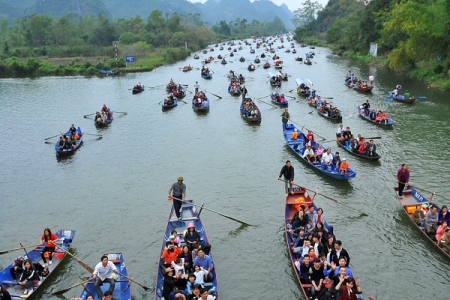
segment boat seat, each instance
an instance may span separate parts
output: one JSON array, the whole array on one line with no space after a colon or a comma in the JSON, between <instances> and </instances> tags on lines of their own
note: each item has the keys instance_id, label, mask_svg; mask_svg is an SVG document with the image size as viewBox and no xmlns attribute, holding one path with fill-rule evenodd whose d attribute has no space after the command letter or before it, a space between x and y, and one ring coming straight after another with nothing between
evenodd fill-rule
<instances>
[{"instance_id":1,"label":"boat seat","mask_svg":"<svg viewBox=\"0 0 450 300\"><path fill-rule=\"evenodd\" d=\"M213 282L205 282L203 283L204 287L212 287L213 286Z\"/></svg>"},{"instance_id":2,"label":"boat seat","mask_svg":"<svg viewBox=\"0 0 450 300\"><path fill-rule=\"evenodd\" d=\"M306 290L306 289L310 289L312 285L310 284L301 284L302 288Z\"/></svg>"}]
</instances>

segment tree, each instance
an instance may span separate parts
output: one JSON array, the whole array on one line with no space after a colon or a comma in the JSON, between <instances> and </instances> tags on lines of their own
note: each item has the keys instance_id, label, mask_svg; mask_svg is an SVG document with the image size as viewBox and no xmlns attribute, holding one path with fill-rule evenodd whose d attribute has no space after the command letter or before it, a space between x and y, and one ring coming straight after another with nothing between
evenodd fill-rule
<instances>
[{"instance_id":1,"label":"tree","mask_svg":"<svg viewBox=\"0 0 450 300\"><path fill-rule=\"evenodd\" d=\"M306 26L310 24L314 21L316 16L318 12L319 11L323 9L322 5L317 1L312 2L312 0L306 0L303 4L303 6L295 11L294 12L294 17L291 21L297 26Z\"/></svg>"}]
</instances>

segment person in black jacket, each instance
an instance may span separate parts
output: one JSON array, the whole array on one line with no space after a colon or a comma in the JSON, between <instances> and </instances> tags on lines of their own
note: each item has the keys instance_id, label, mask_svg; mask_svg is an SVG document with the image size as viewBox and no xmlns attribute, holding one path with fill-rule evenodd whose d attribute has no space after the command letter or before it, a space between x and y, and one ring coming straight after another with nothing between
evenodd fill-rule
<instances>
[{"instance_id":1,"label":"person in black jacket","mask_svg":"<svg viewBox=\"0 0 450 300\"><path fill-rule=\"evenodd\" d=\"M0 300L11 300L11 297L8 291L0 285Z\"/></svg>"},{"instance_id":2,"label":"person in black jacket","mask_svg":"<svg viewBox=\"0 0 450 300\"><path fill-rule=\"evenodd\" d=\"M279 175L278 179L279 181L283 175L284 177L285 185L285 189L286 197L287 197L289 192L292 194L294 194L293 190L292 192L292 187L294 183L294 168L291 164L290 160L287 160L285 165L282 168ZM288 186L289 183L289 188Z\"/></svg>"},{"instance_id":3,"label":"person in black jacket","mask_svg":"<svg viewBox=\"0 0 450 300\"><path fill-rule=\"evenodd\" d=\"M344 266L348 267L350 263L350 258L348 252L342 247L342 243L340 240L336 240L335 242L334 249L331 251L330 256L330 262L333 261L337 264L339 263L339 258L344 257L346 260L346 265Z\"/></svg>"}]
</instances>

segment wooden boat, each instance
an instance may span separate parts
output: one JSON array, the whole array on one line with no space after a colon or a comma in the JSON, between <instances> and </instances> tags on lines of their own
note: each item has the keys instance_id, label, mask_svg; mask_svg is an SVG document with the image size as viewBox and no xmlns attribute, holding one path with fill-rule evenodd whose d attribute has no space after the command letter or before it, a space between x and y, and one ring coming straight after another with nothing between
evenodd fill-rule
<instances>
[{"instance_id":1,"label":"wooden boat","mask_svg":"<svg viewBox=\"0 0 450 300\"><path fill-rule=\"evenodd\" d=\"M409 216L409 219L414 226L422 233L426 240L429 240L430 244L432 244L442 253L450 259L450 254L445 251L425 232L424 227L418 225L411 219L411 215L415 210L417 205L421 205L425 213L430 209L430 204L434 195L432 193L429 199L419 193L413 186L410 186L403 191L403 199L396 198L406 214ZM394 186L394 190L397 197L398 193L398 188Z\"/></svg>"},{"instance_id":2,"label":"wooden boat","mask_svg":"<svg viewBox=\"0 0 450 300\"><path fill-rule=\"evenodd\" d=\"M223 50L225 48L222 46L220 46L219 50Z\"/></svg>"},{"instance_id":3,"label":"wooden boat","mask_svg":"<svg viewBox=\"0 0 450 300\"><path fill-rule=\"evenodd\" d=\"M242 57L238 60L241 62L245 62L247 60L243 57Z\"/></svg>"},{"instance_id":4,"label":"wooden boat","mask_svg":"<svg viewBox=\"0 0 450 300\"><path fill-rule=\"evenodd\" d=\"M250 53L253 54L255 53L255 49L250 49Z\"/></svg>"},{"instance_id":5,"label":"wooden boat","mask_svg":"<svg viewBox=\"0 0 450 300\"><path fill-rule=\"evenodd\" d=\"M173 92L173 89L177 87L177 84L173 82L171 82L167 84L166 87L166 92L171 93Z\"/></svg>"},{"instance_id":6,"label":"wooden boat","mask_svg":"<svg viewBox=\"0 0 450 300\"><path fill-rule=\"evenodd\" d=\"M206 73L201 71L201 77L205 79L212 79L213 74L212 72Z\"/></svg>"},{"instance_id":7,"label":"wooden boat","mask_svg":"<svg viewBox=\"0 0 450 300\"><path fill-rule=\"evenodd\" d=\"M255 102L249 97L247 97L241 101L240 112L241 116L246 122L255 124L256 123L260 123L262 119L261 113ZM249 115L247 110L244 108L246 104L247 103L251 103L252 107L253 107L252 110L256 110L259 111L259 114L255 115Z\"/></svg>"},{"instance_id":8,"label":"wooden boat","mask_svg":"<svg viewBox=\"0 0 450 300\"><path fill-rule=\"evenodd\" d=\"M219 54L217 57L218 59L222 59L223 57Z\"/></svg>"},{"instance_id":9,"label":"wooden boat","mask_svg":"<svg viewBox=\"0 0 450 300\"><path fill-rule=\"evenodd\" d=\"M182 220L181 221L177 219L173 206L172 207L168 222L163 239L161 249L161 256L172 231L176 230L181 240L182 244L184 244L183 235L182 235L190 223L194 224L196 231L200 234L201 244L209 243L204 227L200 219L201 209L199 211L194 205L193 200L187 200L182 206L181 216ZM159 260L158 271L157 270L155 293L155 300L163 300L164 293L163 289L164 283L164 266L161 260ZM204 287L215 293L215 300L220 300L220 295L218 289L218 284L216 270L217 264L215 263L211 273L214 279L212 282L205 282ZM213 258L210 252L211 259ZM174 199L173 201L178 201Z\"/></svg>"},{"instance_id":10,"label":"wooden boat","mask_svg":"<svg viewBox=\"0 0 450 300\"><path fill-rule=\"evenodd\" d=\"M109 114L110 112L110 117L105 120L107 121L104 121L100 118L94 119L94 123L96 127L105 127L109 125L113 120L113 111L111 111L108 107Z\"/></svg>"},{"instance_id":11,"label":"wooden boat","mask_svg":"<svg viewBox=\"0 0 450 300\"><path fill-rule=\"evenodd\" d=\"M275 93L271 93L270 98L271 96L271 102L276 105L282 107L288 107L289 101L285 98L284 102L280 102L276 100Z\"/></svg>"},{"instance_id":12,"label":"wooden boat","mask_svg":"<svg viewBox=\"0 0 450 300\"><path fill-rule=\"evenodd\" d=\"M288 81L289 76L288 75L287 73L284 73L280 71L278 72L277 73L278 77L283 81Z\"/></svg>"},{"instance_id":13,"label":"wooden boat","mask_svg":"<svg viewBox=\"0 0 450 300\"><path fill-rule=\"evenodd\" d=\"M298 53L297 52L296 49L293 49L292 52L294 54Z\"/></svg>"},{"instance_id":14,"label":"wooden boat","mask_svg":"<svg viewBox=\"0 0 450 300\"><path fill-rule=\"evenodd\" d=\"M274 68L277 69L282 69L283 60L282 62L280 59L276 59L275 61L274 59Z\"/></svg>"},{"instance_id":15,"label":"wooden boat","mask_svg":"<svg viewBox=\"0 0 450 300\"><path fill-rule=\"evenodd\" d=\"M174 97L173 99L173 103L169 105L170 104L164 104L166 103L162 102L162 110L168 110L173 108L177 106L178 100L178 99Z\"/></svg>"},{"instance_id":16,"label":"wooden boat","mask_svg":"<svg viewBox=\"0 0 450 300\"><path fill-rule=\"evenodd\" d=\"M190 66L187 66L183 67L182 71L185 72L191 71L193 68L193 67L189 65Z\"/></svg>"},{"instance_id":17,"label":"wooden boat","mask_svg":"<svg viewBox=\"0 0 450 300\"><path fill-rule=\"evenodd\" d=\"M407 98L405 98L405 96L401 94L396 95L398 96L393 96L393 95L392 91L389 91L389 97L393 100L397 102L399 102L407 104L411 104L415 102L416 98L413 96L411 96Z\"/></svg>"},{"instance_id":18,"label":"wooden boat","mask_svg":"<svg viewBox=\"0 0 450 300\"><path fill-rule=\"evenodd\" d=\"M312 46L308 47L311 49L315 49L315 46L310 45Z\"/></svg>"},{"instance_id":19,"label":"wooden boat","mask_svg":"<svg viewBox=\"0 0 450 300\"><path fill-rule=\"evenodd\" d=\"M207 54L208 52L206 49L202 51L203 54Z\"/></svg>"},{"instance_id":20,"label":"wooden boat","mask_svg":"<svg viewBox=\"0 0 450 300\"><path fill-rule=\"evenodd\" d=\"M348 88L352 88L354 90L358 92L365 93L371 92L373 88L373 86L358 86L360 85L354 86L354 84L352 83L348 84L346 81L345 84Z\"/></svg>"},{"instance_id":21,"label":"wooden boat","mask_svg":"<svg viewBox=\"0 0 450 300\"><path fill-rule=\"evenodd\" d=\"M315 211L318 209L313 200L304 187L295 186L292 190L294 194L289 194L285 199L285 207L284 228L286 243L289 256L292 266L298 282L300 286L305 299L310 299L310 292L311 284L303 284L300 279L301 279L301 275L299 270L296 265L299 263L295 253L294 254L292 246L294 245L296 239L292 234L289 227L291 221L295 214L299 209L302 205L306 209L312 205ZM329 233L333 233L333 227L325 221L323 224Z\"/></svg>"},{"instance_id":22,"label":"wooden boat","mask_svg":"<svg viewBox=\"0 0 450 300\"><path fill-rule=\"evenodd\" d=\"M309 53L304 54L306 55L306 58L312 59L314 56L310 51Z\"/></svg>"},{"instance_id":23,"label":"wooden boat","mask_svg":"<svg viewBox=\"0 0 450 300\"><path fill-rule=\"evenodd\" d=\"M234 53L232 51L229 55L230 57L234 57Z\"/></svg>"},{"instance_id":24,"label":"wooden boat","mask_svg":"<svg viewBox=\"0 0 450 300\"><path fill-rule=\"evenodd\" d=\"M319 115L331 121L336 122L342 122L342 115L340 115L337 117L333 117L327 116L329 115L325 112L320 109L322 108L317 108L316 106L316 109Z\"/></svg>"},{"instance_id":25,"label":"wooden boat","mask_svg":"<svg viewBox=\"0 0 450 300\"><path fill-rule=\"evenodd\" d=\"M248 71L255 71L256 67L254 64L250 64L247 68Z\"/></svg>"},{"instance_id":26,"label":"wooden boat","mask_svg":"<svg viewBox=\"0 0 450 300\"><path fill-rule=\"evenodd\" d=\"M107 76L111 76L118 75L119 73L119 71L118 70L114 70L100 69L99 72L100 73Z\"/></svg>"},{"instance_id":27,"label":"wooden boat","mask_svg":"<svg viewBox=\"0 0 450 300\"><path fill-rule=\"evenodd\" d=\"M290 53L291 52L290 49L288 49L284 51L287 53Z\"/></svg>"},{"instance_id":28,"label":"wooden boat","mask_svg":"<svg viewBox=\"0 0 450 300\"><path fill-rule=\"evenodd\" d=\"M195 59L199 59L199 55L196 54L192 57Z\"/></svg>"},{"instance_id":29,"label":"wooden boat","mask_svg":"<svg viewBox=\"0 0 450 300\"><path fill-rule=\"evenodd\" d=\"M301 78L296 78L297 90L297 94L301 96L307 97L309 96L311 92L311 88L313 84L311 80L307 78L303 78L299 77ZM309 88L306 88L307 87Z\"/></svg>"},{"instance_id":30,"label":"wooden boat","mask_svg":"<svg viewBox=\"0 0 450 300\"><path fill-rule=\"evenodd\" d=\"M59 240L56 244L57 246L52 258L52 264L47 266L49 273L46 277L40 277L40 281L36 281L34 289L27 295L23 294L24 291L12 277L10 270L14 266L14 262L0 271L0 282L2 286L8 290L13 300L17 300L27 298L37 291L42 294L42 288L43 284L59 266L67 255L65 251L69 251L75 235L75 230L61 229L55 233ZM44 246L39 246L29 251L26 255L20 256L23 258L30 259L35 264L43 265L43 262L41 258L41 251Z\"/></svg>"},{"instance_id":31,"label":"wooden boat","mask_svg":"<svg viewBox=\"0 0 450 300\"><path fill-rule=\"evenodd\" d=\"M132 90L132 94L137 94L142 92L146 89L143 86L137 85L135 86L134 86Z\"/></svg>"},{"instance_id":32,"label":"wooden boat","mask_svg":"<svg viewBox=\"0 0 450 300\"><path fill-rule=\"evenodd\" d=\"M79 136L79 138L80 139L76 140L76 144L74 145L69 149L60 149L59 143L59 139L55 144L55 150L58 156L68 156L74 154L81 146L83 142L83 134L80 127L78 127L76 131L76 132ZM71 131L68 131L64 134L68 137L72 136L71 135Z\"/></svg>"},{"instance_id":33,"label":"wooden boat","mask_svg":"<svg viewBox=\"0 0 450 300\"><path fill-rule=\"evenodd\" d=\"M303 58L301 57L296 57L295 60L297 61L301 61L299 62L303 61Z\"/></svg>"},{"instance_id":34,"label":"wooden boat","mask_svg":"<svg viewBox=\"0 0 450 300\"><path fill-rule=\"evenodd\" d=\"M337 141L336 139L338 145L344 149L344 150L352 155L366 160L375 161L379 160L381 157L378 153L374 153L377 155L371 156L366 156L366 155L355 152L353 152L351 148L349 146L345 146L345 145L342 140L338 138Z\"/></svg>"},{"instance_id":35,"label":"wooden boat","mask_svg":"<svg viewBox=\"0 0 450 300\"><path fill-rule=\"evenodd\" d=\"M183 99L186 95L186 91L184 87L182 85L180 89L179 87L173 90L172 94L175 98L179 99Z\"/></svg>"},{"instance_id":36,"label":"wooden boat","mask_svg":"<svg viewBox=\"0 0 450 300\"><path fill-rule=\"evenodd\" d=\"M266 57L265 53L263 53L259 56L262 58L265 58Z\"/></svg>"},{"instance_id":37,"label":"wooden boat","mask_svg":"<svg viewBox=\"0 0 450 300\"><path fill-rule=\"evenodd\" d=\"M393 126L395 122L390 118L383 120L385 122L375 122L375 120L371 120L370 117L365 114L363 109L359 106L357 106L359 116L363 119L367 120L369 122L378 126L387 127Z\"/></svg>"},{"instance_id":38,"label":"wooden boat","mask_svg":"<svg viewBox=\"0 0 450 300\"><path fill-rule=\"evenodd\" d=\"M259 58L255 58L254 63L258 64L259 63L261 62Z\"/></svg>"},{"instance_id":39,"label":"wooden boat","mask_svg":"<svg viewBox=\"0 0 450 300\"><path fill-rule=\"evenodd\" d=\"M222 59L221 64L223 65L227 64L227 61L224 59Z\"/></svg>"},{"instance_id":40,"label":"wooden boat","mask_svg":"<svg viewBox=\"0 0 450 300\"><path fill-rule=\"evenodd\" d=\"M122 275L128 276L128 272L123 256L123 254L119 252L120 253L111 253L105 254L108 258L116 267L120 275L118 273L118 277L115 281L115 287L113 291L113 299L122 300L131 300L131 281L123 276ZM81 299L87 299L87 297L91 295L96 297L96 293L94 284L95 280L93 279L87 283L83 289L80 296ZM103 293L109 289L109 284L104 284L100 287Z\"/></svg>"},{"instance_id":41,"label":"wooden boat","mask_svg":"<svg viewBox=\"0 0 450 300\"><path fill-rule=\"evenodd\" d=\"M205 98L206 102L202 102L202 104L200 106L195 103L195 97L192 101L192 107L194 111L199 112L209 112L210 107L209 100L207 97Z\"/></svg>"},{"instance_id":42,"label":"wooden boat","mask_svg":"<svg viewBox=\"0 0 450 300\"><path fill-rule=\"evenodd\" d=\"M228 92L233 96L239 96L241 93L240 83L236 81L234 81L230 83L228 87Z\"/></svg>"},{"instance_id":43,"label":"wooden boat","mask_svg":"<svg viewBox=\"0 0 450 300\"><path fill-rule=\"evenodd\" d=\"M332 166L330 167L325 167L320 163L314 164L309 162L304 158L302 156L305 150L306 136L297 129L294 124L287 124L286 129L283 133L285 141L288 147L296 154L298 158L310 167L319 172L332 178L340 180L347 180L356 176L356 172L349 167L347 174L342 174ZM299 133L298 139L294 140L291 139L292 133L296 128ZM312 142L312 147L316 147L320 144L316 142ZM324 151L326 151L327 147L323 147Z\"/></svg>"}]
</instances>

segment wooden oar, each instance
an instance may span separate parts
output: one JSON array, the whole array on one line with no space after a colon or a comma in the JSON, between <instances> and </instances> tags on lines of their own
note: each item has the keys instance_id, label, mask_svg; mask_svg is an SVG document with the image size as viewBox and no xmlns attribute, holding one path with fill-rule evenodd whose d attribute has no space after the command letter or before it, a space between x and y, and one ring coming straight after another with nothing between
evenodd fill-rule
<instances>
[{"instance_id":1,"label":"wooden oar","mask_svg":"<svg viewBox=\"0 0 450 300\"><path fill-rule=\"evenodd\" d=\"M349 118L356 113L359 113L359 111L355 111L357 112L354 112L348 116L344 118L348 119Z\"/></svg>"},{"instance_id":2,"label":"wooden oar","mask_svg":"<svg viewBox=\"0 0 450 300\"><path fill-rule=\"evenodd\" d=\"M326 140L324 137L309 129L305 127L305 126L295 122L293 120L289 119L288 120L295 124L300 125L298 126L302 126L302 131L304 127L306 129L311 132L312 132L318 136L319 137L323 139L324 140Z\"/></svg>"},{"instance_id":3,"label":"wooden oar","mask_svg":"<svg viewBox=\"0 0 450 300\"><path fill-rule=\"evenodd\" d=\"M207 92L209 93L219 98L220 99L222 99L222 97L211 92ZM205 89L205 94L207 91Z\"/></svg>"},{"instance_id":4,"label":"wooden oar","mask_svg":"<svg viewBox=\"0 0 450 300\"><path fill-rule=\"evenodd\" d=\"M60 134L44 139L44 141L46 141L53 138L60 136Z\"/></svg>"},{"instance_id":5,"label":"wooden oar","mask_svg":"<svg viewBox=\"0 0 450 300\"><path fill-rule=\"evenodd\" d=\"M94 269L85 263L80 259L71 253L67 250L63 248L56 244L55 245L56 247L62 250L67 254L73 258L86 270L90 273L92 274L94 271Z\"/></svg>"},{"instance_id":6,"label":"wooden oar","mask_svg":"<svg viewBox=\"0 0 450 300\"><path fill-rule=\"evenodd\" d=\"M426 189L420 188L414 185L412 185L414 188L425 192L432 193L430 194L438 196L446 200L448 200L450 199L446 197L435 192L436 191L431 191Z\"/></svg>"},{"instance_id":7,"label":"wooden oar","mask_svg":"<svg viewBox=\"0 0 450 300\"><path fill-rule=\"evenodd\" d=\"M287 91L290 92L291 92L297 89L298 88L294 88L294 89Z\"/></svg>"},{"instance_id":8,"label":"wooden oar","mask_svg":"<svg viewBox=\"0 0 450 300\"><path fill-rule=\"evenodd\" d=\"M286 95L284 96L287 97L288 97L292 99L296 99L297 98L292 96Z\"/></svg>"},{"instance_id":9,"label":"wooden oar","mask_svg":"<svg viewBox=\"0 0 450 300\"><path fill-rule=\"evenodd\" d=\"M321 193L320 194L317 188L315 191L299 185L298 185L294 183L292 185L296 186L300 188L305 188L306 190L314 193L332 201L339 204L349 208L361 214L361 216L369 216L367 213L357 210L350 206L335 199L331 197L325 195ZM284 180L279 179L279 180L284 182Z\"/></svg>"},{"instance_id":10,"label":"wooden oar","mask_svg":"<svg viewBox=\"0 0 450 300\"><path fill-rule=\"evenodd\" d=\"M124 112L114 111L112 112L119 113L126 115L127 113L128 112Z\"/></svg>"},{"instance_id":11,"label":"wooden oar","mask_svg":"<svg viewBox=\"0 0 450 300\"><path fill-rule=\"evenodd\" d=\"M138 282L132 278L128 276L118 272L118 274L126 278L131 281L140 286L145 290L149 290L150 288Z\"/></svg>"},{"instance_id":12,"label":"wooden oar","mask_svg":"<svg viewBox=\"0 0 450 300\"><path fill-rule=\"evenodd\" d=\"M192 205L198 207L201 207L206 210L213 212L224 217L242 224L248 226L253 226L250 224L245 222L229 216L213 210L208 208L204 207L204 204L200 205L198 205L191 203L186 202L185 204ZM171 197L174 199L178 201L184 201L180 199L175 197Z\"/></svg>"},{"instance_id":13,"label":"wooden oar","mask_svg":"<svg viewBox=\"0 0 450 300\"><path fill-rule=\"evenodd\" d=\"M425 99L428 97L424 96L418 96L415 98L420 99Z\"/></svg>"},{"instance_id":14,"label":"wooden oar","mask_svg":"<svg viewBox=\"0 0 450 300\"><path fill-rule=\"evenodd\" d=\"M83 135L89 135L101 137L103 136L101 134L97 134L83 133Z\"/></svg>"},{"instance_id":15,"label":"wooden oar","mask_svg":"<svg viewBox=\"0 0 450 300\"><path fill-rule=\"evenodd\" d=\"M308 114L311 114L315 111L317 110L313 110L313 111L308 112Z\"/></svg>"},{"instance_id":16,"label":"wooden oar","mask_svg":"<svg viewBox=\"0 0 450 300\"><path fill-rule=\"evenodd\" d=\"M323 99L335 99L332 97L320 97Z\"/></svg>"},{"instance_id":17,"label":"wooden oar","mask_svg":"<svg viewBox=\"0 0 450 300\"><path fill-rule=\"evenodd\" d=\"M186 104L188 103L184 101L185 100L179 99L177 100L180 101Z\"/></svg>"},{"instance_id":18,"label":"wooden oar","mask_svg":"<svg viewBox=\"0 0 450 300\"><path fill-rule=\"evenodd\" d=\"M393 98L391 97L387 97L383 99L386 101L393 101Z\"/></svg>"},{"instance_id":19,"label":"wooden oar","mask_svg":"<svg viewBox=\"0 0 450 300\"><path fill-rule=\"evenodd\" d=\"M2 251L0 251L0 255L8 253L14 251L18 250L23 249L26 247L29 248L27 247L31 247L33 248L41 245L40 242L39 244L27 246L23 247L25 246L23 246L16 248L11 249Z\"/></svg>"},{"instance_id":20,"label":"wooden oar","mask_svg":"<svg viewBox=\"0 0 450 300\"><path fill-rule=\"evenodd\" d=\"M82 285L84 285L84 284L89 282L91 279L91 278L86 280L73 285L61 290L51 293L51 295L59 295L63 294L68 291L75 287Z\"/></svg>"},{"instance_id":21,"label":"wooden oar","mask_svg":"<svg viewBox=\"0 0 450 300\"><path fill-rule=\"evenodd\" d=\"M96 114L96 112L90 114L84 115L84 118L88 118L86 117Z\"/></svg>"}]
</instances>

